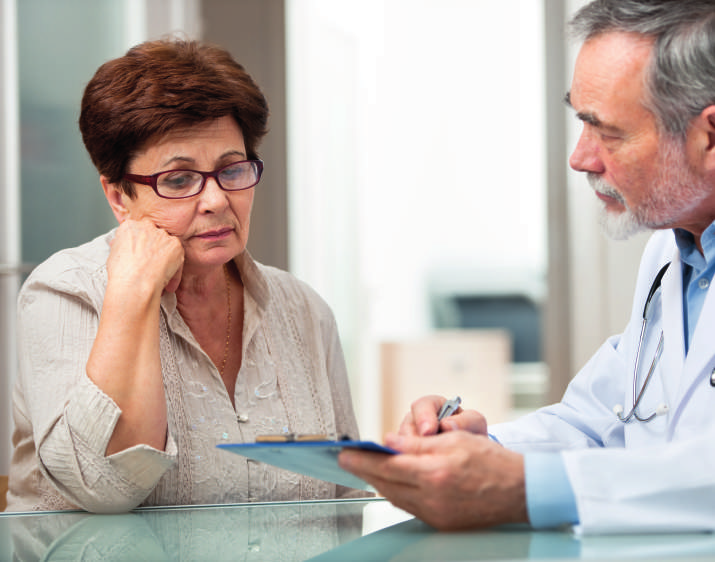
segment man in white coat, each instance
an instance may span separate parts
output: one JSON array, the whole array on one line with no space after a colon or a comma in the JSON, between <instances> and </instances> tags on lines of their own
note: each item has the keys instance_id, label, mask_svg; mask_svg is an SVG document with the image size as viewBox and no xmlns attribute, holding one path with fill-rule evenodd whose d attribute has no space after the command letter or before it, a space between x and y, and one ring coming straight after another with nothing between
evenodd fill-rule
<instances>
[{"instance_id":1,"label":"man in white coat","mask_svg":"<svg viewBox=\"0 0 715 562\"><path fill-rule=\"evenodd\" d=\"M403 453L395 456L349 451L341 453L341 465L369 482L393 503L441 530L473 528L510 522L529 522L537 528L579 523L584 532L646 532L715 529L715 291L709 291L715 269L715 0L595 0L581 9L571 21L571 28L582 41L567 102L584 126L569 163L575 170L584 172L602 205L604 230L615 237L622 238L642 229L657 229L642 256L630 321L622 334L608 339L570 384L561 402L509 423L488 427L485 419L476 411L462 411L438 423L436 414L445 399L429 396L416 401L397 434L388 435L385 443Z\"/></svg>"}]
</instances>

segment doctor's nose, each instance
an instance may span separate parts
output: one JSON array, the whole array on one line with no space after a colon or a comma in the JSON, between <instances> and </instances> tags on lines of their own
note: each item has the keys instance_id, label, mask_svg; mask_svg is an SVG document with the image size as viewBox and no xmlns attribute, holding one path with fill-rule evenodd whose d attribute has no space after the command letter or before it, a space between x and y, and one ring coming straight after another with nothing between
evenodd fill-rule
<instances>
[{"instance_id":1,"label":"doctor's nose","mask_svg":"<svg viewBox=\"0 0 715 562\"><path fill-rule=\"evenodd\" d=\"M571 154L569 158L569 166L576 171L599 174L604 172L605 168L599 154L599 149L596 143L589 133L584 129L580 136L576 146Z\"/></svg>"}]
</instances>

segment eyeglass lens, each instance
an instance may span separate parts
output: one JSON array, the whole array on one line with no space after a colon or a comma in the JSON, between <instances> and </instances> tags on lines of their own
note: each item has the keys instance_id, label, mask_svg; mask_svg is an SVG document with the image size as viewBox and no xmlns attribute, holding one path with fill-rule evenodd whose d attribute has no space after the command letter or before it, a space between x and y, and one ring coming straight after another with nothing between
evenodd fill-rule
<instances>
[{"instance_id":1,"label":"eyeglass lens","mask_svg":"<svg viewBox=\"0 0 715 562\"><path fill-rule=\"evenodd\" d=\"M156 185L158 193L162 196L170 198L180 198L193 195L201 191L207 177L214 177L223 190L237 190L246 189L256 184L259 179L258 167L255 162L248 161L235 163L209 174L202 174L198 172L189 170L178 170L168 171L157 176Z\"/></svg>"}]
</instances>

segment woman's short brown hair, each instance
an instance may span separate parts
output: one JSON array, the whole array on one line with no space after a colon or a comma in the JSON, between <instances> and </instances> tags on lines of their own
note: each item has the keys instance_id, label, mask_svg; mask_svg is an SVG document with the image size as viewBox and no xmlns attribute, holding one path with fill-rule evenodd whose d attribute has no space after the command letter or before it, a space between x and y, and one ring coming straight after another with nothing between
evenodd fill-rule
<instances>
[{"instance_id":1,"label":"woman's short brown hair","mask_svg":"<svg viewBox=\"0 0 715 562\"><path fill-rule=\"evenodd\" d=\"M224 49L194 41L175 39L164 39L142 43L130 49L124 56L109 61L100 66L86 87L82 99L79 126L85 146L97 170L112 183L120 183L127 194L134 197L134 185L122 179L132 157L150 142L176 129L188 127L229 115L235 119L244 137L248 159L257 159L257 146L267 131L268 106L264 96L243 67Z\"/></svg>"}]
</instances>

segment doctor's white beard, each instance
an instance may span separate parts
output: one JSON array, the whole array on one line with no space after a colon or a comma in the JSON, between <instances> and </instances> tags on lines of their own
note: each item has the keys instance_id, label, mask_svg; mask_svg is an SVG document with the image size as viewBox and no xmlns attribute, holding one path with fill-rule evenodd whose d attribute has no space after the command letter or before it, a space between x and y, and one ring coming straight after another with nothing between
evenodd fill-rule
<instances>
[{"instance_id":1,"label":"doctor's white beard","mask_svg":"<svg viewBox=\"0 0 715 562\"><path fill-rule=\"evenodd\" d=\"M614 189L607 183L598 176L588 173L588 180L591 187L597 192L610 197L618 201L626 209L618 213L608 211L605 203L600 201L599 223L604 233L609 237L615 240L624 240L646 229L646 228L636 217L627 205L621 194Z\"/></svg>"},{"instance_id":2,"label":"doctor's white beard","mask_svg":"<svg viewBox=\"0 0 715 562\"><path fill-rule=\"evenodd\" d=\"M595 174L588 173L588 182L594 190L617 200L625 208L621 213L608 212L604 202L600 208L600 226L608 236L617 240L626 239L639 232L646 230L672 227L680 220L688 215L704 201L711 191L711 187L704 180L691 170L687 162L683 143L678 139L670 138L662 141L660 155L656 164L659 171L657 179L651 186L642 204L637 208L632 208L627 205L623 197L618 191Z\"/></svg>"}]
</instances>

